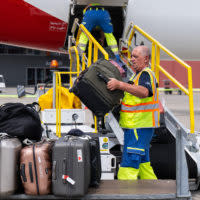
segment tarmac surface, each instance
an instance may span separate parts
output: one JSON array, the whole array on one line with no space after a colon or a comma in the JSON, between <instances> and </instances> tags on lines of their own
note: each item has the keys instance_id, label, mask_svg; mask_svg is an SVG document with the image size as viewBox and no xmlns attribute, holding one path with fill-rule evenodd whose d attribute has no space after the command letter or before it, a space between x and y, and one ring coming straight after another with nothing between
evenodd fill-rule
<instances>
[{"instance_id":1,"label":"tarmac surface","mask_svg":"<svg viewBox=\"0 0 200 200\"><path fill-rule=\"evenodd\" d=\"M163 105L165 105L176 117L185 127L185 128L190 129L190 116L189 97L186 95L178 95L175 91L174 93L170 95L168 94L164 94L164 92L160 92L159 97L159 98ZM193 99L194 105L194 112L195 126L195 130L196 132L200 132L200 92L194 92L194 96L193 94L194 100Z\"/></svg>"}]
</instances>

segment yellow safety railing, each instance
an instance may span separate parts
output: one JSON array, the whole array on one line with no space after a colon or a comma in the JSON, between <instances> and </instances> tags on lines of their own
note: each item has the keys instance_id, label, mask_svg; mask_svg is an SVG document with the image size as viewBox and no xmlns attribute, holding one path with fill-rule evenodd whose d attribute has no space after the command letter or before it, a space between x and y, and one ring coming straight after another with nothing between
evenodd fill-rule
<instances>
[{"instance_id":1,"label":"yellow safety railing","mask_svg":"<svg viewBox=\"0 0 200 200\"><path fill-rule=\"evenodd\" d=\"M191 67L166 48L156 40L144 31L139 27L137 25L133 25L132 28L131 32L129 36L128 43L128 48L127 52L129 61L131 57L131 53L129 49L130 49L134 34L137 31L151 42L152 42L152 48L151 53L152 51L151 62L151 67L154 72L158 82L159 84L159 72L161 72L167 77L179 88L186 94L189 96L190 114L190 132L193 133L194 133L194 112L193 95L192 76L192 71ZM186 88L170 74L160 65L160 50L162 50L168 55L172 58L182 66L187 69L188 73L188 89Z\"/></svg>"},{"instance_id":2,"label":"yellow safety railing","mask_svg":"<svg viewBox=\"0 0 200 200\"><path fill-rule=\"evenodd\" d=\"M56 75L56 135L61 138L61 89L58 89L62 87L61 78L61 74L68 74L70 78L69 83L70 81L70 87L72 87L73 83L73 75L77 75L77 77L78 77L81 71L85 69L86 65L86 53L82 53L82 68L80 68L80 64L79 53L77 47L78 46L73 46L69 48L70 64L70 71L68 72L54 72ZM81 24L79 27L79 32L84 32L88 38L89 39L88 50L87 55L88 53L87 62L87 67L90 67L90 65L98 60L98 51L99 51L103 54L105 59L107 60L109 59L109 55L108 54L104 49L96 40L86 28ZM94 120L95 127L95 131L97 134L97 121L96 116ZM73 58L72 53L75 52L76 57L75 61ZM73 66L74 63L76 66L76 70L74 71L72 70Z\"/></svg>"},{"instance_id":3,"label":"yellow safety railing","mask_svg":"<svg viewBox=\"0 0 200 200\"><path fill-rule=\"evenodd\" d=\"M109 59L109 55L108 54L104 49L96 40L82 23L81 25L80 23L79 27L78 36L76 40L77 41L76 46L78 46L78 42L81 32L84 32L87 37L89 41L88 42L87 63L87 67L90 67L90 65L98 60L98 53L99 51L103 54L105 59L107 60ZM82 67L83 69L85 65L85 61L86 53L83 53L82 58ZM97 132L97 120L95 115L94 119L95 129L96 134ZM93 56L93 61L92 59Z\"/></svg>"},{"instance_id":4,"label":"yellow safety railing","mask_svg":"<svg viewBox=\"0 0 200 200\"><path fill-rule=\"evenodd\" d=\"M87 67L90 67L90 65L98 60L98 51L99 51L103 54L105 59L107 60L109 59L109 55L108 54L104 49L96 40L91 34L85 27L83 24L80 24L79 28L79 32L84 32L86 36L87 36L89 40L88 47L88 58L87 56L88 60ZM78 45L78 40L77 43L76 45ZM92 59L92 55L93 57L93 62ZM82 56L83 58L86 56ZM79 34L80 36L80 33Z\"/></svg>"},{"instance_id":5,"label":"yellow safety railing","mask_svg":"<svg viewBox=\"0 0 200 200\"><path fill-rule=\"evenodd\" d=\"M70 87L72 87L73 83L73 79L72 75L76 75L76 77L78 77L81 71L80 67L80 63L79 59L78 52L77 48L74 46L69 48L70 64L70 71L68 72L54 72L56 75L56 135L59 137L61 137L61 85L62 87L61 76L62 74L69 75L69 79ZM73 73L72 67L73 63L75 60L73 59L72 52L75 52L76 56L76 69ZM83 71L86 68L82 68Z\"/></svg>"},{"instance_id":6,"label":"yellow safety railing","mask_svg":"<svg viewBox=\"0 0 200 200\"><path fill-rule=\"evenodd\" d=\"M54 72L56 75L56 136L61 137L61 88L62 84L61 79L61 75L64 74L71 76L74 74L78 76L80 72L78 71L76 72ZM72 81L70 84L70 87L72 87Z\"/></svg>"}]
</instances>

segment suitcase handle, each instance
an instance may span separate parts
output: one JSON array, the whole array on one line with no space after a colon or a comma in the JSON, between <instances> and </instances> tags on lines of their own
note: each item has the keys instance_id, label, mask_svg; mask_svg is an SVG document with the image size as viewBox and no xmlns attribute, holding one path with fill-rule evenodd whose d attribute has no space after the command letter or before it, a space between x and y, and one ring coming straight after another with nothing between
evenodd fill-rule
<instances>
[{"instance_id":1,"label":"suitcase handle","mask_svg":"<svg viewBox=\"0 0 200 200\"><path fill-rule=\"evenodd\" d=\"M63 169L62 180L63 180L63 184L71 183L69 184L74 185L76 183L75 180L74 180L70 177L68 176L70 175L66 175L67 173L66 174L67 170L67 159L63 159L62 165Z\"/></svg>"},{"instance_id":2,"label":"suitcase handle","mask_svg":"<svg viewBox=\"0 0 200 200\"><path fill-rule=\"evenodd\" d=\"M111 169L115 169L116 167L116 159L117 158L113 157L111 159Z\"/></svg>"},{"instance_id":3,"label":"suitcase handle","mask_svg":"<svg viewBox=\"0 0 200 200\"><path fill-rule=\"evenodd\" d=\"M109 82L109 78L102 74L103 73L97 72L97 77L103 81L107 84Z\"/></svg>"},{"instance_id":4,"label":"suitcase handle","mask_svg":"<svg viewBox=\"0 0 200 200\"><path fill-rule=\"evenodd\" d=\"M62 175L63 184L65 184L67 183L65 178L64 180L63 178L66 174L66 168L67 170L66 163L66 159L63 159L62 166Z\"/></svg>"},{"instance_id":5,"label":"suitcase handle","mask_svg":"<svg viewBox=\"0 0 200 200\"><path fill-rule=\"evenodd\" d=\"M29 172L31 183L33 183L33 175L32 166L32 162L29 162Z\"/></svg>"},{"instance_id":6,"label":"suitcase handle","mask_svg":"<svg viewBox=\"0 0 200 200\"><path fill-rule=\"evenodd\" d=\"M21 164L20 173L20 174L22 178L23 182L27 182L27 180L25 172L25 164Z\"/></svg>"},{"instance_id":7,"label":"suitcase handle","mask_svg":"<svg viewBox=\"0 0 200 200\"><path fill-rule=\"evenodd\" d=\"M56 180L56 161L53 161L52 172L52 179L55 180Z\"/></svg>"},{"instance_id":8,"label":"suitcase handle","mask_svg":"<svg viewBox=\"0 0 200 200\"><path fill-rule=\"evenodd\" d=\"M67 170L66 164L66 162L67 164L66 159L63 159L62 165L63 173L64 174L66 174L66 168Z\"/></svg>"}]
</instances>

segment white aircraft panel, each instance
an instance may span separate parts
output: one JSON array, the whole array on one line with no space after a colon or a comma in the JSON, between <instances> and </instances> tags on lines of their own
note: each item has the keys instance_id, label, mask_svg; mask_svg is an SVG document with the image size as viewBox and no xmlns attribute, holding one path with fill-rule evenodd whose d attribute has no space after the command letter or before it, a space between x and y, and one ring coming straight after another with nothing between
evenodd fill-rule
<instances>
[{"instance_id":1,"label":"white aircraft panel","mask_svg":"<svg viewBox=\"0 0 200 200\"><path fill-rule=\"evenodd\" d=\"M69 7L70 1L68 0L23 0L26 2L51 15L67 23L68 21L69 11Z\"/></svg>"},{"instance_id":2,"label":"white aircraft panel","mask_svg":"<svg viewBox=\"0 0 200 200\"><path fill-rule=\"evenodd\" d=\"M199 40L200 32L200 14L199 10L200 6L200 1L196 0L139 0L129 0L129 4L127 10L128 12L126 22L126 28L131 21L132 21L137 25L156 39L162 44L174 53L181 58L185 60L200 60L200 38ZM138 39L138 43L140 42Z\"/></svg>"}]
</instances>

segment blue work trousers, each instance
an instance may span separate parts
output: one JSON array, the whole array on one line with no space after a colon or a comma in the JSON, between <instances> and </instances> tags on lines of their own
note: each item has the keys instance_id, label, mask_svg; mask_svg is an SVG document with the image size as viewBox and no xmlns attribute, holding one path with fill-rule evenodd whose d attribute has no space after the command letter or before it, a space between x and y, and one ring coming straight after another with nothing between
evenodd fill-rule
<instances>
[{"instance_id":1,"label":"blue work trousers","mask_svg":"<svg viewBox=\"0 0 200 200\"><path fill-rule=\"evenodd\" d=\"M94 8L89 8L86 12L83 18L82 23L89 31L90 33L94 27L98 26L102 29L104 33L112 33L113 31L113 24L112 26L110 15L108 11L103 9L99 8L97 10Z\"/></svg>"},{"instance_id":2,"label":"blue work trousers","mask_svg":"<svg viewBox=\"0 0 200 200\"><path fill-rule=\"evenodd\" d=\"M138 129L124 129L124 146L122 158L121 167L132 167L136 169L140 169L139 168L140 163L145 163L150 161L149 156L149 152L150 144L152 137L154 133L154 128L142 128Z\"/></svg>"}]
</instances>

